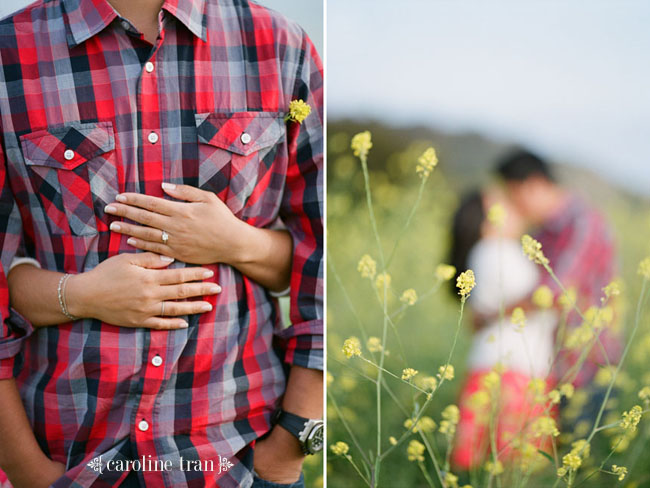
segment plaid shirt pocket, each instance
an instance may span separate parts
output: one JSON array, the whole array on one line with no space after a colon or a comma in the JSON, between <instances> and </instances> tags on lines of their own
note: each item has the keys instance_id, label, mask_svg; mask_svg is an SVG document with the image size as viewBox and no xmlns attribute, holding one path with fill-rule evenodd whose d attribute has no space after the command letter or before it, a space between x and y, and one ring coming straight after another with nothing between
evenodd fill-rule
<instances>
[{"instance_id":1,"label":"plaid shirt pocket","mask_svg":"<svg viewBox=\"0 0 650 488\"><path fill-rule=\"evenodd\" d=\"M284 141L285 125L282 113L272 112L237 112L233 113L213 113L195 114L199 147L199 187L205 190L214 192L225 202L233 213L240 217L248 199L256 188L260 180L270 169L275 159L279 143Z\"/></svg>"},{"instance_id":2,"label":"plaid shirt pocket","mask_svg":"<svg viewBox=\"0 0 650 488\"><path fill-rule=\"evenodd\" d=\"M50 128L30 133L19 137L26 165L30 168L29 175L34 192L40 200L43 212L52 234L71 234L81 236L95 235L98 231L98 223L104 220L104 208L119 192L114 133L111 121L96 123L74 123L67 126Z\"/></svg>"}]
</instances>

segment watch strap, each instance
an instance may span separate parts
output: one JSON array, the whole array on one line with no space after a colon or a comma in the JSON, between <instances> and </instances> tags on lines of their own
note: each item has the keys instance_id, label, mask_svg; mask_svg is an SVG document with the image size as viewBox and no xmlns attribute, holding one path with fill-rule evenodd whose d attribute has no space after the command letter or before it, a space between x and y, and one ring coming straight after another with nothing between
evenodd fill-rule
<instances>
[{"instance_id":1,"label":"watch strap","mask_svg":"<svg viewBox=\"0 0 650 488\"><path fill-rule=\"evenodd\" d=\"M305 441L301 438L301 434L305 426L309 421L309 419L281 410L277 410L275 418L275 423L283 427L302 442Z\"/></svg>"}]
</instances>

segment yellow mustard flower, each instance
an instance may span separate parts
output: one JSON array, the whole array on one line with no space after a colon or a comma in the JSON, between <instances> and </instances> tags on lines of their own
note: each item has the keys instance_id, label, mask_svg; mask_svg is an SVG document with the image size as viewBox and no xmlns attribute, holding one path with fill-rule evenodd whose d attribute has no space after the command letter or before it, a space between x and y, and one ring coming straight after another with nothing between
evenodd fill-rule
<instances>
[{"instance_id":1,"label":"yellow mustard flower","mask_svg":"<svg viewBox=\"0 0 650 488\"><path fill-rule=\"evenodd\" d=\"M389 288L390 288L391 283L392 279L391 275L385 272L378 274L375 283L375 284L377 288L381 295L383 295L384 289L384 287Z\"/></svg>"},{"instance_id":2,"label":"yellow mustard flower","mask_svg":"<svg viewBox=\"0 0 650 488\"><path fill-rule=\"evenodd\" d=\"M522 330L526 324L526 316L523 309L521 307L517 307L512 311L511 318L511 322L517 326L518 330Z\"/></svg>"},{"instance_id":3,"label":"yellow mustard flower","mask_svg":"<svg viewBox=\"0 0 650 488\"><path fill-rule=\"evenodd\" d=\"M372 336L370 337L369 337L366 345L367 349L371 352L379 352L382 350L382 346L381 341L378 337Z\"/></svg>"},{"instance_id":4,"label":"yellow mustard flower","mask_svg":"<svg viewBox=\"0 0 650 488\"><path fill-rule=\"evenodd\" d=\"M390 436L389 439L389 443L394 446L395 444L396 446L398 442L397 440L394 436Z\"/></svg>"},{"instance_id":5,"label":"yellow mustard flower","mask_svg":"<svg viewBox=\"0 0 650 488\"><path fill-rule=\"evenodd\" d=\"M342 350L346 357L350 358L361 355L361 343L357 337L350 337L344 341Z\"/></svg>"},{"instance_id":6,"label":"yellow mustard flower","mask_svg":"<svg viewBox=\"0 0 650 488\"><path fill-rule=\"evenodd\" d=\"M638 396L644 403L649 404L650 402L650 386L645 386L638 392Z\"/></svg>"},{"instance_id":7,"label":"yellow mustard flower","mask_svg":"<svg viewBox=\"0 0 650 488\"><path fill-rule=\"evenodd\" d=\"M504 469L503 465L501 461L497 460L496 462L489 461L485 464L485 468L487 472L494 476L496 476L503 473Z\"/></svg>"},{"instance_id":8,"label":"yellow mustard flower","mask_svg":"<svg viewBox=\"0 0 650 488\"><path fill-rule=\"evenodd\" d=\"M439 264L436 269L436 277L441 281L449 281L454 277L456 273L456 269L453 265L445 264Z\"/></svg>"},{"instance_id":9,"label":"yellow mustard flower","mask_svg":"<svg viewBox=\"0 0 650 488\"><path fill-rule=\"evenodd\" d=\"M606 286L602 289L604 293L606 298L608 299L615 296L619 296L621 293L621 283L617 280L611 282Z\"/></svg>"},{"instance_id":10,"label":"yellow mustard flower","mask_svg":"<svg viewBox=\"0 0 650 488\"><path fill-rule=\"evenodd\" d=\"M455 372L454 371L454 366L450 364L445 365L441 366L439 368L438 378L448 380L453 380Z\"/></svg>"},{"instance_id":11,"label":"yellow mustard flower","mask_svg":"<svg viewBox=\"0 0 650 488\"><path fill-rule=\"evenodd\" d=\"M650 279L650 256L645 258L640 262L638 270L638 274L642 276L642 277L646 279Z\"/></svg>"},{"instance_id":12,"label":"yellow mustard flower","mask_svg":"<svg viewBox=\"0 0 650 488\"><path fill-rule=\"evenodd\" d=\"M369 254L364 254L361 258L358 264L357 269L360 274L364 278L374 279L376 272L376 262Z\"/></svg>"},{"instance_id":13,"label":"yellow mustard flower","mask_svg":"<svg viewBox=\"0 0 650 488\"><path fill-rule=\"evenodd\" d=\"M502 227L505 222L506 217L506 213L505 209L501 203L495 203L488 209L487 216L488 221L497 227Z\"/></svg>"},{"instance_id":14,"label":"yellow mustard flower","mask_svg":"<svg viewBox=\"0 0 650 488\"><path fill-rule=\"evenodd\" d=\"M470 269L460 274L457 279L457 287L459 290L459 294L464 298L468 297L471 291L475 286L476 284L474 272Z\"/></svg>"},{"instance_id":15,"label":"yellow mustard flower","mask_svg":"<svg viewBox=\"0 0 650 488\"><path fill-rule=\"evenodd\" d=\"M289 111L285 118L285 121L288 120L294 121L301 124L304 120L311 112L311 107L301 99L290 101L289 107Z\"/></svg>"},{"instance_id":16,"label":"yellow mustard flower","mask_svg":"<svg viewBox=\"0 0 650 488\"><path fill-rule=\"evenodd\" d=\"M344 456L348 454L349 450L349 447L347 443L340 441L339 441L334 444L330 446L330 449L334 455L340 456Z\"/></svg>"},{"instance_id":17,"label":"yellow mustard flower","mask_svg":"<svg viewBox=\"0 0 650 488\"><path fill-rule=\"evenodd\" d=\"M418 371L412 368L404 368L402 372L402 380L408 381L409 380L418 374Z\"/></svg>"},{"instance_id":18,"label":"yellow mustard flower","mask_svg":"<svg viewBox=\"0 0 650 488\"><path fill-rule=\"evenodd\" d=\"M538 264L544 265L548 265L549 261L544 255L542 249L542 245L536 240L527 234L521 238L522 247L524 254L532 261Z\"/></svg>"},{"instance_id":19,"label":"yellow mustard flower","mask_svg":"<svg viewBox=\"0 0 650 488\"><path fill-rule=\"evenodd\" d=\"M559 431L553 418L548 416L541 416L536 419L531 426L534 437L539 437L543 436L548 435L555 437L559 436Z\"/></svg>"},{"instance_id":20,"label":"yellow mustard flower","mask_svg":"<svg viewBox=\"0 0 650 488\"><path fill-rule=\"evenodd\" d=\"M411 440L407 448L407 455L409 461L416 461L421 462L425 460L423 455L425 451L425 446L417 440Z\"/></svg>"},{"instance_id":21,"label":"yellow mustard flower","mask_svg":"<svg viewBox=\"0 0 650 488\"><path fill-rule=\"evenodd\" d=\"M430 376L418 376L415 381L416 385L425 390L429 390L431 391L435 389L437 385L437 378Z\"/></svg>"},{"instance_id":22,"label":"yellow mustard flower","mask_svg":"<svg viewBox=\"0 0 650 488\"><path fill-rule=\"evenodd\" d=\"M558 303L566 310L573 308L576 304L577 298L577 292L575 287L569 287L566 291L562 293L558 299Z\"/></svg>"},{"instance_id":23,"label":"yellow mustard flower","mask_svg":"<svg viewBox=\"0 0 650 488\"><path fill-rule=\"evenodd\" d=\"M414 305L417 301L417 294L415 290L411 288L406 290L401 294L400 301L410 306Z\"/></svg>"},{"instance_id":24,"label":"yellow mustard flower","mask_svg":"<svg viewBox=\"0 0 650 488\"><path fill-rule=\"evenodd\" d=\"M351 143L351 147L354 153L354 155L363 158L367 157L369 151L372 147L371 134L369 131L364 131L353 136Z\"/></svg>"},{"instance_id":25,"label":"yellow mustard flower","mask_svg":"<svg viewBox=\"0 0 650 488\"><path fill-rule=\"evenodd\" d=\"M448 488L458 488L458 477L452 473L448 471L447 473L446 471L444 482L445 480L445 486Z\"/></svg>"},{"instance_id":26,"label":"yellow mustard flower","mask_svg":"<svg viewBox=\"0 0 650 488\"><path fill-rule=\"evenodd\" d=\"M553 292L549 287L545 285L540 285L535 291L532 296L532 300L533 304L540 308L545 309L552 307L554 298Z\"/></svg>"},{"instance_id":27,"label":"yellow mustard flower","mask_svg":"<svg viewBox=\"0 0 650 488\"><path fill-rule=\"evenodd\" d=\"M618 481L623 481L626 476L628 472L627 468L623 466L612 465L612 472L616 475L618 476Z\"/></svg>"},{"instance_id":28,"label":"yellow mustard flower","mask_svg":"<svg viewBox=\"0 0 650 488\"><path fill-rule=\"evenodd\" d=\"M572 398L574 394L575 390L574 386L570 383L565 383L559 386L560 393L568 399Z\"/></svg>"},{"instance_id":29,"label":"yellow mustard flower","mask_svg":"<svg viewBox=\"0 0 650 488\"><path fill-rule=\"evenodd\" d=\"M634 405L629 411L623 412L622 416L621 427L632 432L635 431L641 419L643 411L642 407L638 405Z\"/></svg>"},{"instance_id":30,"label":"yellow mustard flower","mask_svg":"<svg viewBox=\"0 0 650 488\"><path fill-rule=\"evenodd\" d=\"M424 152L418 159L418 163L416 167L416 171L418 175L422 178L426 179L430 175L432 171L438 163L437 155L433 147L430 147L424 151Z\"/></svg>"}]
</instances>

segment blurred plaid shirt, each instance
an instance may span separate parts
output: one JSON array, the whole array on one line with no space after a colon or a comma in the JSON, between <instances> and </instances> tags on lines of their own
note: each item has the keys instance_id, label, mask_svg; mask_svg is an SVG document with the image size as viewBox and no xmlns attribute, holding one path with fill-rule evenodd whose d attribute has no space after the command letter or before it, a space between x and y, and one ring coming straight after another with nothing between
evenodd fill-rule
<instances>
[{"instance_id":1,"label":"blurred plaid shirt","mask_svg":"<svg viewBox=\"0 0 650 488\"><path fill-rule=\"evenodd\" d=\"M291 326L283 329L278 304L265 289L225 264L211 266L224 292L211 299L214 311L189 318L189 329L172 331L120 328L89 319L35 330L10 307L5 273L0 273L0 379L16 376L25 408L41 447L50 458L66 464L68 472L55 486L116 486L127 473L95 470L86 464L101 455L103 461L147 458L161 461L214 460L215 472L168 471L138 473L147 486L246 486L252 483L250 443L270 428L269 418L285 388L285 363L323 369L322 342L322 154L322 66L313 45L301 29L274 12L244 0L165 0L159 19L162 31L154 47L104 0L44 0L0 22L0 107L2 140L0 158L0 237L2 269L7 270L15 255L34 256L45 269L71 273L85 272L112 255L134 251L122 235L108 231L113 219L102 210L119 192L137 192L162 197L161 182L183 183L217 193L238 217L259 228L283 223L293 236L294 248L291 287ZM302 99L314 109L302 125L283 122L290 100ZM225 458L235 465L221 472L219 461Z\"/></svg>"},{"instance_id":2,"label":"blurred plaid shirt","mask_svg":"<svg viewBox=\"0 0 650 488\"><path fill-rule=\"evenodd\" d=\"M535 237L542 245L542 249L556 275L565 288L575 288L578 307L584 312L589 306L599 306L601 299L604 295L602 289L614 279L616 270L616 260L615 247L612 234L604 218L599 212L577 196L570 196L563 208L541 228ZM587 358L574 383L578 387L592 380L599 368L607 363L597 343ZM619 359L621 352L620 336L607 328L600 335L608 360L615 364ZM582 350L568 351L564 350L558 359L556 373L559 379L577 362ZM548 273L544 272L542 284L549 286L557 297L562 291ZM569 315L568 326L570 330L582 322L576 312Z\"/></svg>"}]
</instances>

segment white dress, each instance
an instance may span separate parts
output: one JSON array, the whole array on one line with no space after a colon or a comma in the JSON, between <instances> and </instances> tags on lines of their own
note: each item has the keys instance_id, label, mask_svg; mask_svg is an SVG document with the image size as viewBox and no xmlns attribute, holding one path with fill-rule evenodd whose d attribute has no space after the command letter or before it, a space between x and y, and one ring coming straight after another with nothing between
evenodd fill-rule
<instances>
[{"instance_id":1,"label":"white dress","mask_svg":"<svg viewBox=\"0 0 650 488\"><path fill-rule=\"evenodd\" d=\"M540 279L540 269L523 255L520 243L512 239L496 238L483 238L471 250L468 260L469 268L474 271L476 278L476 286L469 297L469 303L475 311L483 315L496 317L475 333L469 356L470 369L490 369L497 364L532 377L544 377L548 374L553 354L553 339L558 318L557 313L552 310L543 310L533 311L526 314L526 324L523 330L511 323L508 315L502 320L498 318L500 307L508 309L529 296L538 286Z\"/></svg>"}]
</instances>

